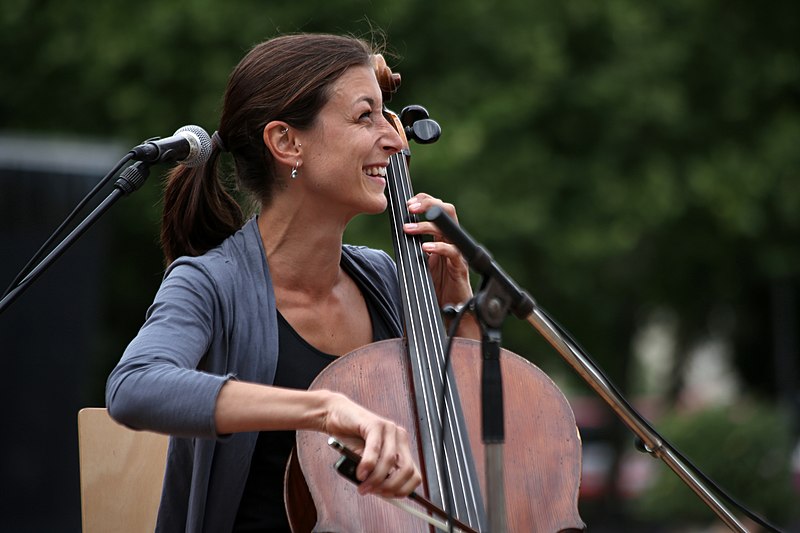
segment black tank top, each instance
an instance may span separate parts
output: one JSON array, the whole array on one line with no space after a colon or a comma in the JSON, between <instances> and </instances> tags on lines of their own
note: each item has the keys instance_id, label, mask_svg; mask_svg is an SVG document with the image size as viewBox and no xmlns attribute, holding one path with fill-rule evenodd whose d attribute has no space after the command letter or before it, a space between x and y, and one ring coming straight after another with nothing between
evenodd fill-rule
<instances>
[{"instance_id":1,"label":"black tank top","mask_svg":"<svg viewBox=\"0 0 800 533\"><path fill-rule=\"evenodd\" d=\"M234 525L233 532L290 532L283 499L283 484L285 470L289 455L295 443L295 431L272 431L259 433L251 463L249 474ZM278 312L279 354L275 378L273 384L282 387L307 389L316 376L337 357L320 351L305 341ZM373 342L394 337L390 328L366 293L363 292L372 324Z\"/></svg>"}]
</instances>

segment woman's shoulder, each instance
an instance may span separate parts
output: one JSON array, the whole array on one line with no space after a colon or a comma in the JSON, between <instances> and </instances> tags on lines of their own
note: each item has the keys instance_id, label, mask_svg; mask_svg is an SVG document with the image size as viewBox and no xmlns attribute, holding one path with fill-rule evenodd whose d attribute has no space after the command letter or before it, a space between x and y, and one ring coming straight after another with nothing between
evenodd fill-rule
<instances>
[{"instance_id":1,"label":"woman's shoulder","mask_svg":"<svg viewBox=\"0 0 800 533\"><path fill-rule=\"evenodd\" d=\"M254 229L254 220L250 220L235 233L225 239L222 243L203 254L198 256L181 256L171 263L166 270L165 277L173 275L186 276L204 276L217 281L233 281L240 279L243 271L252 270L263 272L263 263L262 259L263 249L260 245L260 241L253 235Z\"/></svg>"},{"instance_id":2,"label":"woman's shoulder","mask_svg":"<svg viewBox=\"0 0 800 533\"><path fill-rule=\"evenodd\" d=\"M367 280L378 286L387 288L394 292L397 284L397 270L394 261L385 251L362 246L343 245L343 260L351 273L357 275L363 280Z\"/></svg>"},{"instance_id":3,"label":"woman's shoulder","mask_svg":"<svg viewBox=\"0 0 800 533\"><path fill-rule=\"evenodd\" d=\"M198 305L209 306L219 310L222 317L244 316L255 315L252 311L261 308L270 309L274 307L270 278L257 229L253 229L250 223L246 223L240 230L226 239L218 246L199 256L180 256L167 268L157 298L183 302L199 302ZM235 311L242 310L241 314Z\"/></svg>"},{"instance_id":4,"label":"woman's shoulder","mask_svg":"<svg viewBox=\"0 0 800 533\"><path fill-rule=\"evenodd\" d=\"M393 260L385 251L364 246L345 244L343 248L344 255L355 261L361 265L369 265L376 268L395 270L395 264Z\"/></svg>"},{"instance_id":5,"label":"woman's shoulder","mask_svg":"<svg viewBox=\"0 0 800 533\"><path fill-rule=\"evenodd\" d=\"M396 336L402 335L400 295L396 265L390 256L384 251L361 246L344 245L343 250L343 262L351 275L355 276L360 282L362 290L366 292L379 307L384 317L391 326Z\"/></svg>"}]
</instances>

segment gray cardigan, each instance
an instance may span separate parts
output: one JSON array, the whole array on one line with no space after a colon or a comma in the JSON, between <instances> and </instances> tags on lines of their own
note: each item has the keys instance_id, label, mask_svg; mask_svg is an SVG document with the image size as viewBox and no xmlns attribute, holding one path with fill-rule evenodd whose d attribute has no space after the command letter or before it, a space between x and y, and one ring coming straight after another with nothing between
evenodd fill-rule
<instances>
[{"instance_id":1,"label":"gray cardigan","mask_svg":"<svg viewBox=\"0 0 800 533\"><path fill-rule=\"evenodd\" d=\"M266 259L257 225L254 217L216 248L199 257L181 257L170 265L141 330L129 345L107 381L106 402L111 417L128 427L171 434L166 471L157 527L157 531L222 532L231 530L247 477L257 432L221 436L216 432L213 413L218 392L229 378L268 384L273 382L278 356L278 333L275 300ZM402 331L397 277L394 262L383 251L344 245L341 265L355 278L399 337Z\"/></svg>"}]
</instances>

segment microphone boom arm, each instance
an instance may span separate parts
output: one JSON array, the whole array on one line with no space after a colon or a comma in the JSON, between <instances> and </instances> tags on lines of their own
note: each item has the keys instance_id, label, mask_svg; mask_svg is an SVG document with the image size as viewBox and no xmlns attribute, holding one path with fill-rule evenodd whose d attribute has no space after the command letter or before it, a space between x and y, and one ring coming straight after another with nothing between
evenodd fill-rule
<instances>
[{"instance_id":1,"label":"microphone boom arm","mask_svg":"<svg viewBox=\"0 0 800 533\"><path fill-rule=\"evenodd\" d=\"M456 245L474 270L485 278L493 280L506 289L512 312L518 317L529 322L578 374L611 408L621 420L640 440L646 453L659 458L710 507L731 530L744 533L748 531L724 504L717 495L707 488L701 478L702 474L689 467L684 460L628 403L604 374L561 328L557 327L526 293L497 265L486 250L480 246L437 205L426 212L427 220L434 222L450 241Z\"/></svg>"}]
</instances>

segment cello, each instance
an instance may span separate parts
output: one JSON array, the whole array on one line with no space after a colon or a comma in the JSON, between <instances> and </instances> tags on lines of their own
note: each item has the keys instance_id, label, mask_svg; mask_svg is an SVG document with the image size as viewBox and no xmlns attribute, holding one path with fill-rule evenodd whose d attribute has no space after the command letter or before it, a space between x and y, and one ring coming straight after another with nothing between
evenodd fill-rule
<instances>
[{"instance_id":1,"label":"cello","mask_svg":"<svg viewBox=\"0 0 800 533\"><path fill-rule=\"evenodd\" d=\"M450 339L450 365L444 363L448 340L420 238L403 233L403 223L417 220L406 210L406 203L413 195L408 167L408 136L425 139L431 122L422 107L410 106L399 116L385 111L404 141L405 150L390 157L387 180L391 229L403 305L405 337L372 343L337 359L318 375L309 389L337 390L374 412L406 428L424 481L418 491L437 507L448 509L456 519L475 531L487 531L486 478L481 437L481 342L464 339ZM564 532L585 529L577 508L580 473L580 438L569 403L550 378L529 361L504 349L500 354L507 431L502 464L506 509L491 511L504 513L509 532ZM339 531L343 532L432 531L428 523L379 497L359 495L355 486L333 468L340 454L328 446L327 437L314 431L298 431L296 445L286 469L285 500L292 531ZM386 103L399 85L399 74L392 73L381 56L376 54L373 65Z\"/></svg>"}]
</instances>

